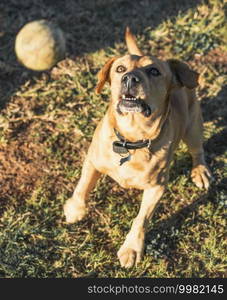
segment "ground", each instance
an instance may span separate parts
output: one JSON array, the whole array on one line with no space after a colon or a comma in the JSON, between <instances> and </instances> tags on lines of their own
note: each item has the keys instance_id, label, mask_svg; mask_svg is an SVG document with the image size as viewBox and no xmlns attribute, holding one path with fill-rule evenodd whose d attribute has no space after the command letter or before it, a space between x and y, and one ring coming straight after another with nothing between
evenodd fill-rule
<instances>
[{"instance_id":1,"label":"ground","mask_svg":"<svg viewBox=\"0 0 227 300\"><path fill-rule=\"evenodd\" d=\"M227 264L225 231L226 227L226 195L227 189L226 170L227 102L226 74L227 58L225 16L226 8L223 0L192 1L162 0L158 1L144 0L137 1L123 0L77 0L60 1L30 0L2 0L0 4L0 158L0 277L226 277ZM96 74L109 57L125 53L124 30L128 24L137 36L141 48L145 53L156 55L164 59L177 58L188 62L200 75L200 85L197 92L202 107L204 120L204 142L206 157L214 178L209 192L198 190L189 179L191 161L185 145L181 144L174 158L168 188L151 222L146 240L145 259L135 268L127 270L120 267L116 254L139 208L142 192L122 189L111 179L104 176L90 196L89 213L85 219L77 224L67 226L63 213L63 203L71 195L80 175L81 167L95 128L107 109L109 98L108 85L101 96L95 94ZM29 21L42 18L56 22L65 33L67 44L66 58L49 71L39 73L30 71L20 66L16 59L13 48L16 34L23 25Z\"/></svg>"}]
</instances>

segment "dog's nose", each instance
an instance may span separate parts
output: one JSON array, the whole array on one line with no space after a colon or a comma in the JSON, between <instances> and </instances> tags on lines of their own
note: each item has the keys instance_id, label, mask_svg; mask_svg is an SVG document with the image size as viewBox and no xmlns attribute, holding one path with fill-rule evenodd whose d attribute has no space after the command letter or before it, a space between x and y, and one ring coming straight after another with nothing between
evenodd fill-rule
<instances>
[{"instance_id":1,"label":"dog's nose","mask_svg":"<svg viewBox=\"0 0 227 300\"><path fill-rule=\"evenodd\" d=\"M131 72L130 73L126 73L122 78L122 82L127 89L133 88L132 87L140 82L140 79L139 78L135 73Z\"/></svg>"}]
</instances>

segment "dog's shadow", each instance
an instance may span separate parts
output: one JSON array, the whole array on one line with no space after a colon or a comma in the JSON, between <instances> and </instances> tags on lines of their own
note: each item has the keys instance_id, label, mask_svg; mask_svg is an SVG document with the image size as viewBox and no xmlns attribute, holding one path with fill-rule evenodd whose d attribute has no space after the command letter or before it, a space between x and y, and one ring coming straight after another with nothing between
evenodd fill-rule
<instances>
[{"instance_id":1,"label":"dog's shadow","mask_svg":"<svg viewBox=\"0 0 227 300\"><path fill-rule=\"evenodd\" d=\"M147 234L145 251L147 255L150 255L155 258L165 258L173 263L175 262L174 255L178 245L179 237L185 229L183 226L185 224L185 220L189 218L193 211L193 224L202 222L200 217L199 219L199 207L209 202L213 202L217 205L224 205L220 199L219 195L227 193L227 178L219 178L219 174L217 171L224 167L224 161L217 158L224 154L227 148L226 135L227 137L227 120L225 117L227 114L227 88L225 85L215 98L205 99L202 102L203 115L205 122L215 121L216 125L220 130L206 141L204 145L206 155L206 159L212 171L214 179L207 193L200 194L200 196L189 205L187 205L170 217L162 221L156 223ZM177 166L177 171L174 165L171 174L170 182L175 180L179 175L178 171L181 171L180 174L189 175L190 171L188 168L188 154L180 156L180 161L176 162Z\"/></svg>"}]
</instances>

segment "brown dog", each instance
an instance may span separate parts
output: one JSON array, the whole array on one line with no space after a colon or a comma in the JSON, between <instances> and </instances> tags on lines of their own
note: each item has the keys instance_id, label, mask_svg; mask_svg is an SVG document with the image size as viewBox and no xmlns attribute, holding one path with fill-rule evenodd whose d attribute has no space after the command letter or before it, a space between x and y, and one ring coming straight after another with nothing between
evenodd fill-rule
<instances>
[{"instance_id":1,"label":"brown dog","mask_svg":"<svg viewBox=\"0 0 227 300\"><path fill-rule=\"evenodd\" d=\"M110 59L101 70L98 75L97 93L100 93L105 83L110 82L112 97L108 111L96 129L83 166L81 177L72 197L65 203L64 210L67 222L71 223L81 220L86 214L88 195L102 173L107 174L117 181L123 188L135 188L144 190L140 209L125 240L117 254L122 267L131 267L141 260L143 254L145 233L147 225L152 216L157 203L163 194L168 181L170 164L173 154L181 139L185 142L192 156L193 164L191 175L193 181L198 187L207 189L209 185L210 172L206 165L204 158L202 131L202 120L199 103L196 99L194 89L198 84L198 74L190 69L187 64L174 59L162 61L152 56L143 56L137 45L134 37L127 28L126 33L126 41L130 55Z\"/></svg>"}]
</instances>

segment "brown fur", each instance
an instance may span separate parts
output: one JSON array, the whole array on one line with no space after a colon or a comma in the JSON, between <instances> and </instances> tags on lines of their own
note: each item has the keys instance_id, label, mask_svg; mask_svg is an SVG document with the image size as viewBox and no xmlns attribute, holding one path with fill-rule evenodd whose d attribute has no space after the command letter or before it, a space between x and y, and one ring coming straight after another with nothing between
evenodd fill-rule
<instances>
[{"instance_id":1,"label":"brown fur","mask_svg":"<svg viewBox=\"0 0 227 300\"><path fill-rule=\"evenodd\" d=\"M164 191L168 181L170 164L173 154L181 139L186 143L193 159L192 179L198 187L208 188L210 173L205 163L202 142L202 120L199 103L196 99L194 89L198 83L198 74L192 70L183 62L174 59L166 61L162 61L152 56L143 56L136 43L135 38L127 28L126 35L126 41L130 54L119 58L113 58L109 60L98 74L98 84L96 90L100 94L105 82L109 82L112 96L108 110L96 129L83 166L82 175L72 197L67 202L64 208L67 222L71 223L82 219L86 213L88 192L93 188L101 173L107 174L117 181L123 188L136 188L144 191L140 210L132 225L131 229L118 253L121 266L130 267L139 262L143 256L144 240L146 226L153 214L155 208ZM151 107L151 115L147 118L141 113L124 112L120 115L116 109L121 96L122 82L123 75L132 72L141 80L136 87L136 95ZM115 127L126 139L132 142L145 139L151 139L151 149L144 148L131 151L131 160L119 166L120 155L112 151L112 143L117 140L114 129ZM153 64L161 73L160 77L148 75L147 68ZM126 68L124 74L117 72L119 65Z\"/></svg>"}]
</instances>

